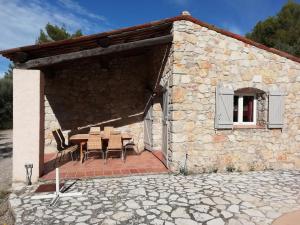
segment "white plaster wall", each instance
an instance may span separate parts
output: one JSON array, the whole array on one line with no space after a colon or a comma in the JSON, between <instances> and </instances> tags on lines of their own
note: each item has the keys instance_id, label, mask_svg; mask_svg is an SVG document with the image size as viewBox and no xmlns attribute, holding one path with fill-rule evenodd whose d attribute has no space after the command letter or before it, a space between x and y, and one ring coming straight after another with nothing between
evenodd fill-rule
<instances>
[{"instance_id":1,"label":"white plaster wall","mask_svg":"<svg viewBox=\"0 0 300 225\"><path fill-rule=\"evenodd\" d=\"M37 181L42 171L44 148L44 108L43 104L44 88L44 76L42 72L38 70L28 70L14 69L13 74L13 182L26 182L25 163L33 163L32 177L32 181Z\"/></svg>"}]
</instances>

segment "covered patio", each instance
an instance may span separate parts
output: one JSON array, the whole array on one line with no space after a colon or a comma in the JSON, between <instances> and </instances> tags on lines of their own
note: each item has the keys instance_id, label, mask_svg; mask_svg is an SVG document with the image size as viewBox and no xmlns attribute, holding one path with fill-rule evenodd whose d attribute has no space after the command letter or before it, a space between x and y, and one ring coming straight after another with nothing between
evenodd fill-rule
<instances>
[{"instance_id":1,"label":"covered patio","mask_svg":"<svg viewBox=\"0 0 300 225\"><path fill-rule=\"evenodd\" d=\"M14 69L14 148L13 177L14 181L25 181L24 166L27 162L33 164L33 181L39 178L48 179L53 179L56 166L60 167L61 176L65 178L76 178L100 176L123 175L167 172L167 121L168 81L167 76L170 72L168 61L172 41L171 30L171 21L157 25L151 24L114 31L97 35L86 36L64 41L24 47L7 51L4 55L14 61L18 69ZM125 163L113 154L109 158L106 165L100 155L96 155L82 162L77 158L73 161L69 158L62 160L59 164L55 164L58 143L54 139L52 131L61 128L66 144L73 144L69 138L76 134L88 134L91 127L98 127L102 130L108 126L112 127L119 132L129 134L135 147L133 151L128 152Z\"/></svg>"},{"instance_id":2,"label":"covered patio","mask_svg":"<svg viewBox=\"0 0 300 225\"><path fill-rule=\"evenodd\" d=\"M103 164L103 159L97 158L93 158L88 160L82 164L81 162L77 161L71 161L67 160L59 163L60 173L61 178L66 179L88 178L92 177L113 176L124 176L142 174L169 173L166 167L161 161L161 151L150 152L148 151L144 151L139 155L135 154L131 151L128 155L125 164L120 160L116 158L110 158L107 164ZM55 170L53 169L53 165L56 159L56 154L50 154L45 154L44 161L44 171L43 175L40 179L46 180L50 180L55 179Z\"/></svg>"}]
</instances>

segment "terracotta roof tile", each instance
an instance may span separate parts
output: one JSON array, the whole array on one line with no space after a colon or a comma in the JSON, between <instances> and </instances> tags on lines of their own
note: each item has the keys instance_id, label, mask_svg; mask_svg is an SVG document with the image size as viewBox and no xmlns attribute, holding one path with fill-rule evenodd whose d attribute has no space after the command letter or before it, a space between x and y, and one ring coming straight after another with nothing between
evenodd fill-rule
<instances>
[{"instance_id":1,"label":"terracotta roof tile","mask_svg":"<svg viewBox=\"0 0 300 225\"><path fill-rule=\"evenodd\" d=\"M12 60L14 59L15 55L21 52L31 53L35 51L38 52L37 54L43 50L56 49L63 46L75 46L79 49L82 43L88 43L91 45L90 41L94 41L100 39L104 39L111 36L115 36L119 34L125 34L128 32L130 37L130 32L135 31L146 29L159 27L159 26L171 24L175 21L186 20L215 31L222 34L232 38L236 39L245 43L267 51L289 59L294 61L300 63L300 58L292 55L283 51L268 47L262 44L258 43L240 35L218 28L210 24L201 21L189 15L181 15L174 17L160 20L140 25L130 27L92 35L88 35L80 37L67 40L59 41L48 43L21 47L0 51L0 54ZM163 27L159 30L168 29L165 27Z\"/></svg>"}]
</instances>

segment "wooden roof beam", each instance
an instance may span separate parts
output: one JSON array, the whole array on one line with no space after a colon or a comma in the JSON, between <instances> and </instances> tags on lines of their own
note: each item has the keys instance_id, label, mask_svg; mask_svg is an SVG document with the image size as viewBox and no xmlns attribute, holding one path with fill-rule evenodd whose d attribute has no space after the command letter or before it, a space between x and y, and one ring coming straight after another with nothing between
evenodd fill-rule
<instances>
[{"instance_id":1,"label":"wooden roof beam","mask_svg":"<svg viewBox=\"0 0 300 225\"><path fill-rule=\"evenodd\" d=\"M143 47L148 47L157 45L166 44L172 42L173 38L171 34L169 35L142 40L132 42L113 45L109 46L105 48L101 47L85 50L57 55L42 58L34 59L28 61L24 63L20 63L16 64L17 68L27 69L34 68L38 68L55 64L73 60L91 57L95 56L99 56L131 50Z\"/></svg>"}]
</instances>

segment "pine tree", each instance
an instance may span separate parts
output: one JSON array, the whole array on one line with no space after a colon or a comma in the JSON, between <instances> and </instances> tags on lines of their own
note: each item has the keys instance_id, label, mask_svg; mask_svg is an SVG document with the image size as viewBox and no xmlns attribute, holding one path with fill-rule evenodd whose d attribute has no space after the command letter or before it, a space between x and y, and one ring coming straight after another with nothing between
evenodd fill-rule
<instances>
[{"instance_id":1,"label":"pine tree","mask_svg":"<svg viewBox=\"0 0 300 225\"><path fill-rule=\"evenodd\" d=\"M12 128L12 96L13 92L12 83L12 79L14 64L10 63L8 69L5 73L3 78L0 78L0 129L5 129ZM82 36L81 30L77 30L72 34L68 32L64 26L60 27L49 23L45 26L45 30L40 30L39 38L38 36L36 43L40 44L49 42L63 40L76 37Z\"/></svg>"},{"instance_id":2,"label":"pine tree","mask_svg":"<svg viewBox=\"0 0 300 225\"><path fill-rule=\"evenodd\" d=\"M53 25L49 23L45 26L45 32L44 30L40 30L40 34L36 42L40 44L43 43L55 41L64 40L71 38L82 36L82 34L81 30L78 30L76 31L72 34L67 31L64 25L60 27L56 25Z\"/></svg>"},{"instance_id":3,"label":"pine tree","mask_svg":"<svg viewBox=\"0 0 300 225\"><path fill-rule=\"evenodd\" d=\"M270 17L263 21L259 21L255 26L251 32L246 35L246 37L270 47L285 51L296 56L300 57L300 4L293 1L288 1L282 8L278 14L274 16Z\"/></svg>"}]
</instances>

